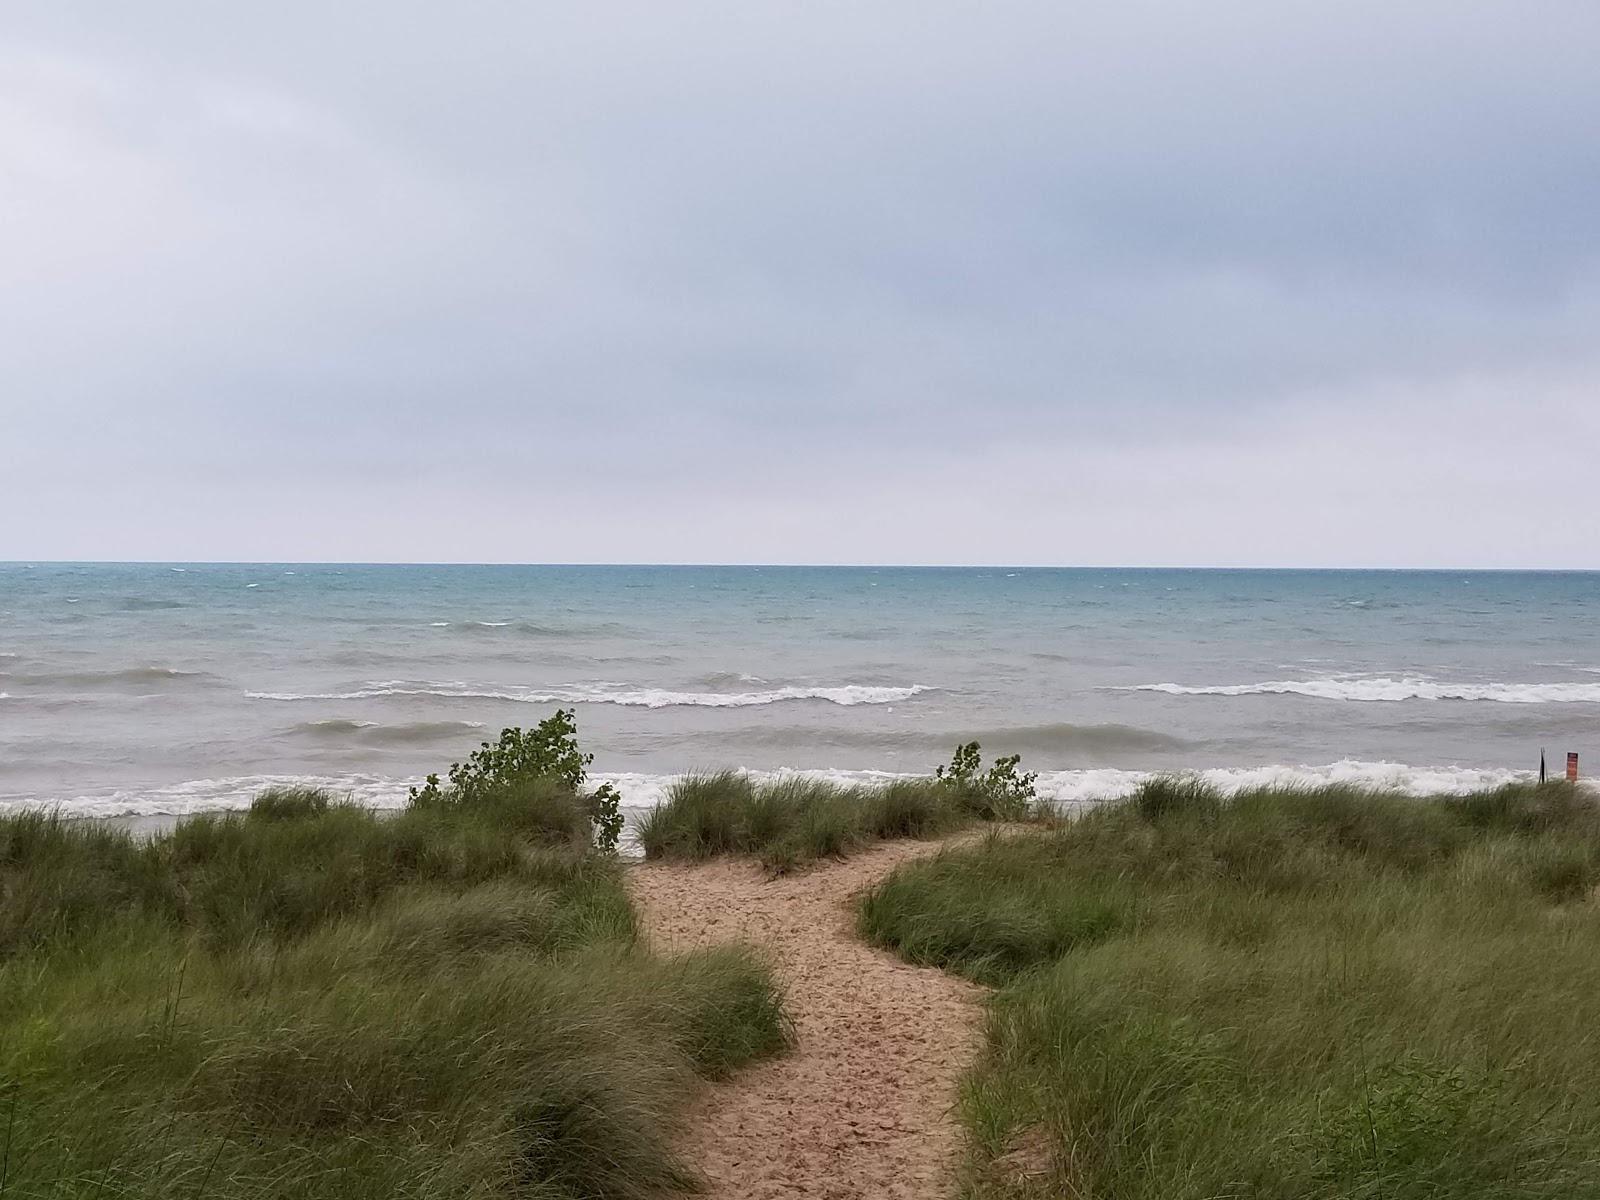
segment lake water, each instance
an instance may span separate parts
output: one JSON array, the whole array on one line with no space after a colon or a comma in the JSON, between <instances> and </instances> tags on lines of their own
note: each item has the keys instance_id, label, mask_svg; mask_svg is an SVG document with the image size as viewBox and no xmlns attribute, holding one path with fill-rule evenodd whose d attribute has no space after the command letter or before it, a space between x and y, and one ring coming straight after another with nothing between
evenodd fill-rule
<instances>
[{"instance_id":1,"label":"lake water","mask_svg":"<svg viewBox=\"0 0 1600 1200\"><path fill-rule=\"evenodd\" d=\"M573 706L597 776L617 780L631 806L651 804L671 775L695 768L810 769L841 775L927 771L960 740L979 739L987 753L1021 753L1046 793L1068 803L1122 794L1146 771L1206 770L1220 783L1341 778L1426 792L1527 776L1545 748L1555 771L1573 749L1600 770L1600 573L311 565L0 564L0 809L54 803L81 815L174 814L242 805L267 782L304 779L331 785L370 805L395 806L419 774L441 769L508 724L531 725L557 706Z\"/></svg>"}]
</instances>

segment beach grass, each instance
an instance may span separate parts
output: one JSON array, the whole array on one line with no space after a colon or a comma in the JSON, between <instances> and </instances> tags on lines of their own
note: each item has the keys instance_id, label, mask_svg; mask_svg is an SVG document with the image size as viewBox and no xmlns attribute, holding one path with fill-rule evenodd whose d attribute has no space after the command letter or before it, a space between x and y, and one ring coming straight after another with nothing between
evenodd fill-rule
<instances>
[{"instance_id":1,"label":"beach grass","mask_svg":"<svg viewBox=\"0 0 1600 1200\"><path fill-rule=\"evenodd\" d=\"M640 945L619 862L591 846L586 801L563 781L520 780L379 817L312 790L264 793L247 814L197 816L150 840L48 814L0 816L0 1195L9 1196L278 1198L641 1197L693 1190L693 1166L675 1158L672 1142L697 1087L785 1046L789 1033L768 965L748 949L727 948L662 959Z\"/></svg>"},{"instance_id":2,"label":"beach grass","mask_svg":"<svg viewBox=\"0 0 1600 1200\"><path fill-rule=\"evenodd\" d=\"M1590 795L1561 783L1422 800L1340 787L1250 791L1225 799L1192 779L1155 779L1132 797L1056 829L1000 836L902 868L862 899L858 926L869 940L998 988L989 1006L986 1052L965 1081L958 1108L971 1139L965 1191L972 1198L1099 1197L1121 1200L1299 1197L1327 1200L1525 1200L1600 1195L1600 904L1600 816Z\"/></svg>"},{"instance_id":3,"label":"beach grass","mask_svg":"<svg viewBox=\"0 0 1600 1200\"><path fill-rule=\"evenodd\" d=\"M723 855L752 856L773 873L790 872L822 859L840 858L872 842L902 838L933 838L985 820L1026 820L1032 812L1031 795L1006 794L982 778L906 777L873 784L845 785L797 774L758 779L740 771L687 775L673 782L665 801L644 815L636 833L647 858L698 860Z\"/></svg>"}]
</instances>

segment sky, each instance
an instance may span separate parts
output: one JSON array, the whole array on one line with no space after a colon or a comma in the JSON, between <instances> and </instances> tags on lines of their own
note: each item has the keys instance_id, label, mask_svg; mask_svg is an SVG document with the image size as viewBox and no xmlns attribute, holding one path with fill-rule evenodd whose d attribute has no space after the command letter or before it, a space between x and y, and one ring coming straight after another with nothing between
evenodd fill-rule
<instances>
[{"instance_id":1,"label":"sky","mask_svg":"<svg viewBox=\"0 0 1600 1200\"><path fill-rule=\"evenodd\" d=\"M1600 5L1588 0L1033 2L424 3L412 0L231 4L52 0L0 8L0 559L357 561L800 562L1600 568Z\"/></svg>"}]
</instances>

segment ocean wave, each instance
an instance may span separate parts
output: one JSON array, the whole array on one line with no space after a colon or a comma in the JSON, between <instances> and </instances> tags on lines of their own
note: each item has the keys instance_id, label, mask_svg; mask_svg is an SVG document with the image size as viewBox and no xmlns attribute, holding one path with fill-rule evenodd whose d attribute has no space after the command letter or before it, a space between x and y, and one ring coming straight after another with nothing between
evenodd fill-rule
<instances>
[{"instance_id":1,"label":"ocean wave","mask_svg":"<svg viewBox=\"0 0 1600 1200\"><path fill-rule=\"evenodd\" d=\"M928 763L945 760L953 746L971 741L979 742L986 754L1001 755L1009 753L1091 759L1114 755L1129 756L1182 751L1191 745L1183 739L1156 731L1118 724L1075 725L1063 723L1013 727L956 729L930 728L919 724L894 728L876 728L869 725L842 725L820 728L814 723L781 723L775 719L764 719L739 728L686 732L676 735L679 742L703 743L712 752L729 747L779 750L823 744L837 749L926 755Z\"/></svg>"},{"instance_id":2,"label":"ocean wave","mask_svg":"<svg viewBox=\"0 0 1600 1200\"><path fill-rule=\"evenodd\" d=\"M1600 703L1600 684L1580 683L1446 683L1420 678L1333 678L1275 681L1248 684L1193 686L1170 683L1153 683L1110 689L1125 691L1146 691L1181 696L1303 695L1311 698L1365 702L1431 701L1450 700L1530 704L1553 703Z\"/></svg>"},{"instance_id":3,"label":"ocean wave","mask_svg":"<svg viewBox=\"0 0 1600 1200\"><path fill-rule=\"evenodd\" d=\"M696 685L712 689L724 689L738 686L763 684L767 682L765 678L741 672L716 671L700 677L693 681Z\"/></svg>"},{"instance_id":4,"label":"ocean wave","mask_svg":"<svg viewBox=\"0 0 1600 1200\"><path fill-rule=\"evenodd\" d=\"M936 689L923 685L892 687L849 684L829 687L789 686L759 691L733 692L694 692L604 684L568 685L547 688L410 681L385 681L363 685L348 691L324 693L290 693L246 692L247 698L276 701L361 700L395 696L493 700L542 704L604 704L643 708L696 707L720 708L758 706L790 701L817 700L843 706L892 704Z\"/></svg>"},{"instance_id":5,"label":"ocean wave","mask_svg":"<svg viewBox=\"0 0 1600 1200\"><path fill-rule=\"evenodd\" d=\"M464 737L482 730L484 726L482 722L448 720L385 724L379 722L348 719L329 719L298 724L289 731L294 734L325 739L349 739L376 745L408 745Z\"/></svg>"},{"instance_id":6,"label":"ocean wave","mask_svg":"<svg viewBox=\"0 0 1600 1200\"><path fill-rule=\"evenodd\" d=\"M135 597L129 597L122 600L118 606L125 611L156 611L186 608L184 603L175 600Z\"/></svg>"},{"instance_id":7,"label":"ocean wave","mask_svg":"<svg viewBox=\"0 0 1600 1200\"><path fill-rule=\"evenodd\" d=\"M1081 725L1061 723L976 730L946 736L936 739L942 745L963 741L978 741L983 747L999 752L1144 752L1181 750L1188 745L1183 739L1153 730L1112 723Z\"/></svg>"},{"instance_id":8,"label":"ocean wave","mask_svg":"<svg viewBox=\"0 0 1600 1200\"><path fill-rule=\"evenodd\" d=\"M380 724L360 735L363 741L383 745L405 745L463 738L478 734L485 729L484 723L472 721L425 721L388 725Z\"/></svg>"},{"instance_id":9,"label":"ocean wave","mask_svg":"<svg viewBox=\"0 0 1600 1200\"><path fill-rule=\"evenodd\" d=\"M301 723L294 726L289 732L319 736L335 736L352 734L377 726L378 722L347 719L329 719Z\"/></svg>"},{"instance_id":10,"label":"ocean wave","mask_svg":"<svg viewBox=\"0 0 1600 1200\"><path fill-rule=\"evenodd\" d=\"M502 620L471 620L459 621L437 620L428 623L431 628L451 628L474 634L558 639L614 635L627 632L624 627L614 622L559 624L544 623L535 621L506 619Z\"/></svg>"},{"instance_id":11,"label":"ocean wave","mask_svg":"<svg viewBox=\"0 0 1600 1200\"><path fill-rule=\"evenodd\" d=\"M31 686L114 687L123 683L142 686L211 681L214 677L202 672L157 666L148 666L116 670L17 674L8 674L7 678Z\"/></svg>"}]
</instances>

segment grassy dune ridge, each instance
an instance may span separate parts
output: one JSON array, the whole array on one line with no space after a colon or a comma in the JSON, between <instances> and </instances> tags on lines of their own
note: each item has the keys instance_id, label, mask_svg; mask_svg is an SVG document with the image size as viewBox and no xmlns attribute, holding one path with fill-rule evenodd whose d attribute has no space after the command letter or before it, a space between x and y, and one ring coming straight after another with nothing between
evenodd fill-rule
<instances>
[{"instance_id":1,"label":"grassy dune ridge","mask_svg":"<svg viewBox=\"0 0 1600 1200\"><path fill-rule=\"evenodd\" d=\"M999 838L899 870L861 901L862 934L909 957L997 986L987 1025L988 1050L963 1087L960 1110L973 1142L966 1194L983 1198L1063 1196L1147 1200L1259 1197L1521 1200L1600 1194L1600 904L1600 817L1591 798L1562 783L1424 800L1337 788L1249 791L1226 801L1192 780L1152 780L1133 798L1050 832Z\"/></svg>"},{"instance_id":2,"label":"grassy dune ridge","mask_svg":"<svg viewBox=\"0 0 1600 1200\"><path fill-rule=\"evenodd\" d=\"M895 779L879 784L847 786L802 775L761 779L736 771L689 775L673 783L666 800L644 816L636 832L647 858L701 859L723 855L750 855L778 874L824 858L841 857L875 840L936 837L979 822L1025 820L1035 813L1032 777L1017 773L1017 759L1002 759L983 772L976 743L958 748L951 765L927 776Z\"/></svg>"},{"instance_id":3,"label":"grassy dune ridge","mask_svg":"<svg viewBox=\"0 0 1600 1200\"><path fill-rule=\"evenodd\" d=\"M446 789L390 818L343 806L316 792L268 792L245 814L194 817L154 840L41 814L0 817L0 1188L7 1197L643 1197L692 1188L692 1172L670 1150L685 1100L701 1083L784 1047L788 1031L768 966L738 947L663 960L640 947L619 863L591 845L592 804L564 779L502 778L469 796Z\"/></svg>"}]
</instances>

